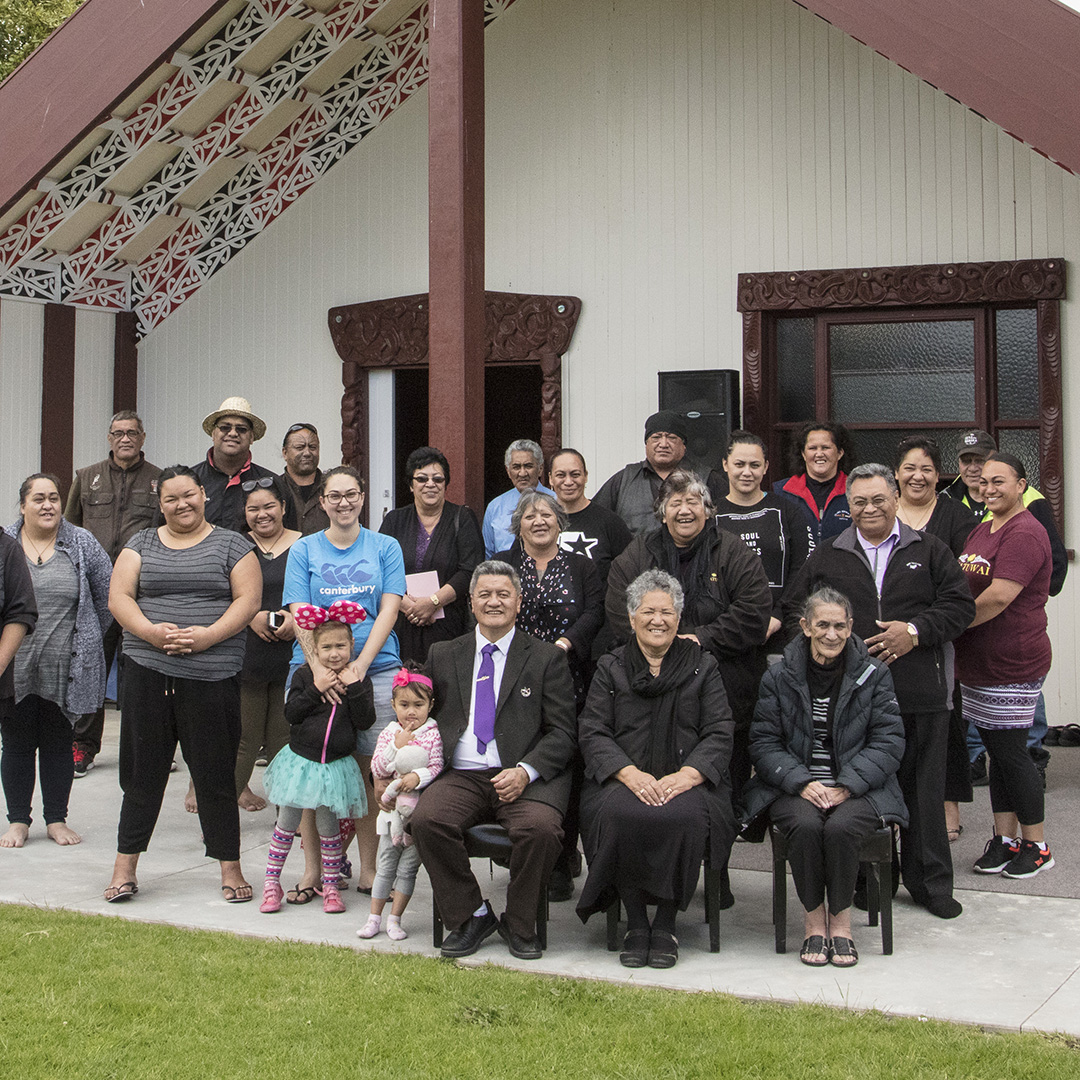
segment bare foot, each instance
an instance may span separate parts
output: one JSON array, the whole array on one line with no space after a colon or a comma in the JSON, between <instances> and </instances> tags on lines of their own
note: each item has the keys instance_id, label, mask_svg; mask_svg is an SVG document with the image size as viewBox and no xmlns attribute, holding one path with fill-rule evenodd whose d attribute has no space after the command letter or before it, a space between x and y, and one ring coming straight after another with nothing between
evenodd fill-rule
<instances>
[{"instance_id":1,"label":"bare foot","mask_svg":"<svg viewBox=\"0 0 1080 1080\"><path fill-rule=\"evenodd\" d=\"M238 804L242 810L252 812L262 811L267 805L266 800L254 794L247 785L238 798Z\"/></svg>"},{"instance_id":2,"label":"bare foot","mask_svg":"<svg viewBox=\"0 0 1080 1080\"><path fill-rule=\"evenodd\" d=\"M59 845L63 846L76 845L81 843L81 837L63 822L56 822L47 826L47 835Z\"/></svg>"},{"instance_id":3,"label":"bare foot","mask_svg":"<svg viewBox=\"0 0 1080 1080\"><path fill-rule=\"evenodd\" d=\"M29 829L27 825L21 822L11 823L8 829L0 838L0 847L13 848L20 848L24 846L28 837Z\"/></svg>"},{"instance_id":4,"label":"bare foot","mask_svg":"<svg viewBox=\"0 0 1080 1080\"><path fill-rule=\"evenodd\" d=\"M184 807L187 812L194 814L198 814L198 806L193 783L189 781L189 787L184 800Z\"/></svg>"}]
</instances>

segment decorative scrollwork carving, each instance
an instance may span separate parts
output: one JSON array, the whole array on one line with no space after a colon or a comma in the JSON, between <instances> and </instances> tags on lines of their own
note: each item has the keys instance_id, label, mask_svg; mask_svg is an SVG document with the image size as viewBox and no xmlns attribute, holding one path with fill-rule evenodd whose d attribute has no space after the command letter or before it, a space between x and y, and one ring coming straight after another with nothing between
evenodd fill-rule
<instances>
[{"instance_id":1,"label":"decorative scrollwork carving","mask_svg":"<svg viewBox=\"0 0 1080 1080\"><path fill-rule=\"evenodd\" d=\"M1040 490L1050 504L1060 533L1064 536L1064 489L1063 426L1061 391L1062 360L1059 304L1054 301L1039 301L1037 305L1037 348L1039 368L1040 406L1041 416L1039 438L1040 460Z\"/></svg>"},{"instance_id":2,"label":"decorative scrollwork carving","mask_svg":"<svg viewBox=\"0 0 1080 1080\"><path fill-rule=\"evenodd\" d=\"M1061 299L1065 294L1065 262L1060 258L1037 260L801 271L738 275L737 307L739 311L810 310L857 307L910 306Z\"/></svg>"}]
</instances>

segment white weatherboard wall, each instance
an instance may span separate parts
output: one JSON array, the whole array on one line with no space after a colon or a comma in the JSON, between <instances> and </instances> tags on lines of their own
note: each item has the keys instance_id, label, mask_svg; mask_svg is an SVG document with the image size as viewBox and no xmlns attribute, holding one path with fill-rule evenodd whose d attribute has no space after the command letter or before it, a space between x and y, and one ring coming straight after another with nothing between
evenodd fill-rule
<instances>
[{"instance_id":1,"label":"white weatherboard wall","mask_svg":"<svg viewBox=\"0 0 1080 1080\"><path fill-rule=\"evenodd\" d=\"M573 294L583 298L582 317L564 367L564 442L581 448L590 463L593 489L624 462L641 457L641 422L656 406L658 369L741 367L741 319L735 308L736 274L746 271L1062 257L1080 274L1080 181L937 91L788 0L520 0L487 32L487 288ZM203 448L197 420L228 393L247 393L271 424L276 450L283 427L301 417L321 426L326 461L337 448L340 365L325 329L327 307L426 289L426 94L420 92L141 345L140 395L158 462ZM1080 698L1075 677L1075 580L1049 606L1057 660L1049 688L1051 722L1069 720ZM1080 304L1064 302L1068 544L1080 544L1080 451L1068 431L1068 417L1080 415L1080 380L1070 377L1070 357L1080 339Z\"/></svg>"},{"instance_id":2,"label":"white weatherboard wall","mask_svg":"<svg viewBox=\"0 0 1080 1080\"><path fill-rule=\"evenodd\" d=\"M73 443L74 464L76 468L95 463L105 458L111 449L107 437L112 414L115 325L115 316L111 313L79 310L76 315L75 340L75 401Z\"/></svg>"},{"instance_id":3,"label":"white weatherboard wall","mask_svg":"<svg viewBox=\"0 0 1080 1080\"><path fill-rule=\"evenodd\" d=\"M4 300L0 302L0 376L2 388L0 395L0 526L10 524L18 515L18 489L23 479L40 468L43 325L44 307L33 303Z\"/></svg>"}]
</instances>

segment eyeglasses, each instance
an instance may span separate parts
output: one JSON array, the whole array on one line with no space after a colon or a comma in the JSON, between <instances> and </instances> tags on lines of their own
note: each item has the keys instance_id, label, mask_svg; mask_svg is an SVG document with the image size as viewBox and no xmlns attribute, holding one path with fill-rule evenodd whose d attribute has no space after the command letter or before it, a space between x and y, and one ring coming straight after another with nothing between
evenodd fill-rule
<instances>
[{"instance_id":1,"label":"eyeglasses","mask_svg":"<svg viewBox=\"0 0 1080 1080\"><path fill-rule=\"evenodd\" d=\"M122 441L126 439L132 441L137 440L142 433L139 429L125 429L124 430L110 431L108 437L116 441Z\"/></svg>"},{"instance_id":2,"label":"eyeglasses","mask_svg":"<svg viewBox=\"0 0 1080 1080\"><path fill-rule=\"evenodd\" d=\"M224 435L234 432L239 435L244 435L248 433L252 430L249 425L239 424L223 423L216 425L216 430Z\"/></svg>"},{"instance_id":3,"label":"eyeglasses","mask_svg":"<svg viewBox=\"0 0 1080 1080\"><path fill-rule=\"evenodd\" d=\"M446 477L441 475L431 476L424 474L420 474L413 477L413 481L423 486L429 484L440 486L446 484Z\"/></svg>"},{"instance_id":4,"label":"eyeglasses","mask_svg":"<svg viewBox=\"0 0 1080 1080\"><path fill-rule=\"evenodd\" d=\"M242 492L249 493L258 488L272 488L275 484L275 478L271 476L267 476L261 478L245 481L241 484Z\"/></svg>"},{"instance_id":5,"label":"eyeglasses","mask_svg":"<svg viewBox=\"0 0 1080 1080\"><path fill-rule=\"evenodd\" d=\"M342 502L353 503L358 502L362 497L362 492L358 489L353 489L343 492L337 492L337 491L326 493L324 497L329 504L333 505L337 505Z\"/></svg>"},{"instance_id":6,"label":"eyeglasses","mask_svg":"<svg viewBox=\"0 0 1080 1080\"><path fill-rule=\"evenodd\" d=\"M879 495L871 499L867 499L862 497L856 498L849 498L849 505L851 509L858 510L865 509L868 503L879 509L884 507L892 501L890 497Z\"/></svg>"}]
</instances>

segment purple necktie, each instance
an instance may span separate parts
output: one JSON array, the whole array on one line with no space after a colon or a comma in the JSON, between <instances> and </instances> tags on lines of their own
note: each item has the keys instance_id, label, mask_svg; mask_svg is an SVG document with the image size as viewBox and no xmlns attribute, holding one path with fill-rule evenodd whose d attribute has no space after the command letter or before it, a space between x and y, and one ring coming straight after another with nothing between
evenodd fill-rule
<instances>
[{"instance_id":1,"label":"purple necktie","mask_svg":"<svg viewBox=\"0 0 1080 1080\"><path fill-rule=\"evenodd\" d=\"M474 732L476 736L478 753L482 754L486 753L487 743L493 740L494 734L496 707L494 688L494 667L493 654L497 649L497 645L490 643L482 648L482 658L477 679L475 699L474 722Z\"/></svg>"}]
</instances>

